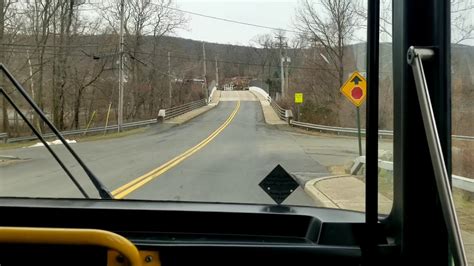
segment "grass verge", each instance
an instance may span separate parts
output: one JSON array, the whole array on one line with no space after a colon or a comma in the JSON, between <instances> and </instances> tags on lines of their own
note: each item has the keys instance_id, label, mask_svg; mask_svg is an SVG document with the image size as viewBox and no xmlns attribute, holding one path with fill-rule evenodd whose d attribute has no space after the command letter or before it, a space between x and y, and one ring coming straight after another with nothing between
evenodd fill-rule
<instances>
[{"instance_id":1,"label":"grass verge","mask_svg":"<svg viewBox=\"0 0 474 266\"><path fill-rule=\"evenodd\" d=\"M470 193L454 187L453 192L453 197L461 229L470 233L474 233L474 193ZM379 193L391 200L393 200L393 177L390 171L383 170L379 172L379 176L378 180L379 188ZM338 166L327 167L331 174L341 174L345 167L340 165ZM365 182L364 176L354 176L364 182Z\"/></svg>"},{"instance_id":2,"label":"grass verge","mask_svg":"<svg viewBox=\"0 0 474 266\"><path fill-rule=\"evenodd\" d=\"M94 141L110 139L120 138L128 136L145 132L147 128L144 127L128 130L118 133L119 132L109 133L105 135L101 134L91 135L81 136L83 135L73 136L66 136L65 139L73 139L79 142ZM13 143L0 144L0 150L5 150L21 148L30 146L40 142L37 138L36 140ZM47 139L48 142L56 138Z\"/></svg>"}]
</instances>

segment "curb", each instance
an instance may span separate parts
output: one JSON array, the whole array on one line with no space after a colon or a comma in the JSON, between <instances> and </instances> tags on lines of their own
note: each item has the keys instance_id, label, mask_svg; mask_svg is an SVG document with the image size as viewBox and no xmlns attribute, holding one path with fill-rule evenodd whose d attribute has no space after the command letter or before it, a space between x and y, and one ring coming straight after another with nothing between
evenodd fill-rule
<instances>
[{"instance_id":1,"label":"curb","mask_svg":"<svg viewBox=\"0 0 474 266\"><path fill-rule=\"evenodd\" d=\"M316 183L317 183L324 180L335 178L351 176L351 175L346 174L344 175L327 176L325 177L317 178L310 180L305 183L303 188L304 190L313 200L318 201L322 203L323 207L328 208L335 208L339 209L340 207L333 201L328 197L321 191L316 187Z\"/></svg>"},{"instance_id":2,"label":"curb","mask_svg":"<svg viewBox=\"0 0 474 266\"><path fill-rule=\"evenodd\" d=\"M269 121L266 115L265 114L264 107L264 103L268 103L270 105L268 101L269 100L261 100L257 94L257 92L251 91L250 91L257 99L258 102L260 102L262 113L263 116L266 124L269 125L273 126L284 125L289 125L286 122L282 121L284 123L273 123L269 122ZM274 112L273 108L272 111Z\"/></svg>"}]
</instances>

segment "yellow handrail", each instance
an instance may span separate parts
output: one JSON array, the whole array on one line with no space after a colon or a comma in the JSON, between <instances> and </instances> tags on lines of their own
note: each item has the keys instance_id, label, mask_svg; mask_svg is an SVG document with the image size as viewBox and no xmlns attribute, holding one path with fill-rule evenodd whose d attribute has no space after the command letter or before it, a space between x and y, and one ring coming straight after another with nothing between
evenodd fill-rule
<instances>
[{"instance_id":1,"label":"yellow handrail","mask_svg":"<svg viewBox=\"0 0 474 266\"><path fill-rule=\"evenodd\" d=\"M131 265L138 266L142 264L139 252L135 245L125 238L117 234L105 230L87 229L53 228L10 227L0 227L0 243L38 244L78 245L86 245L101 246L115 250L119 252L128 259Z\"/></svg>"}]
</instances>

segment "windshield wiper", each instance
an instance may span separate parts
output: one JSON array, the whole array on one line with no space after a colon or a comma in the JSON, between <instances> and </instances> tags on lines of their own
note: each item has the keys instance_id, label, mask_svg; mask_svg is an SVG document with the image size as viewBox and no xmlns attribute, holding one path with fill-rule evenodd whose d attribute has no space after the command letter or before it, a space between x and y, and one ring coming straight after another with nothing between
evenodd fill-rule
<instances>
[{"instance_id":1,"label":"windshield wiper","mask_svg":"<svg viewBox=\"0 0 474 266\"><path fill-rule=\"evenodd\" d=\"M38 115L41 119L51 130L71 154L87 175L97 190L102 199L112 199L111 193L103 183L95 176L60 133L52 123L51 123L22 86L13 76L3 64L0 64L0 69L10 81L16 89L28 103ZM0 92L7 100L11 104L15 110L22 118L26 122L28 126L48 150L80 191L85 198L89 198L89 195L88 195L62 161L45 140L41 134L32 124L21 111L4 89L0 87Z\"/></svg>"}]
</instances>

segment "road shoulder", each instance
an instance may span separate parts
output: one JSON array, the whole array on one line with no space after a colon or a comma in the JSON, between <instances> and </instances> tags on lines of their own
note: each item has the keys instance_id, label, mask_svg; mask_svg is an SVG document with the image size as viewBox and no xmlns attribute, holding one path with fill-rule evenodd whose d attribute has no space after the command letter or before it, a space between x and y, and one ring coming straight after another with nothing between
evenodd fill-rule
<instances>
[{"instance_id":1,"label":"road shoulder","mask_svg":"<svg viewBox=\"0 0 474 266\"><path fill-rule=\"evenodd\" d=\"M281 120L275 112L268 101L261 94L251 91L252 94L260 101L264 117L266 124L273 125L284 125L288 124L286 122Z\"/></svg>"}]
</instances>

